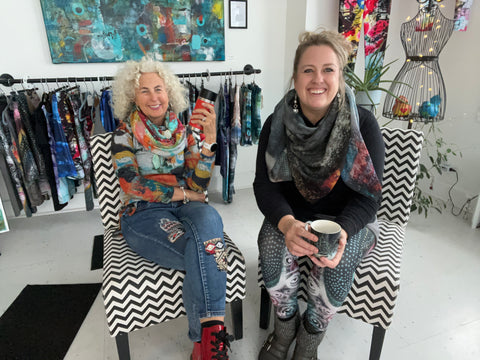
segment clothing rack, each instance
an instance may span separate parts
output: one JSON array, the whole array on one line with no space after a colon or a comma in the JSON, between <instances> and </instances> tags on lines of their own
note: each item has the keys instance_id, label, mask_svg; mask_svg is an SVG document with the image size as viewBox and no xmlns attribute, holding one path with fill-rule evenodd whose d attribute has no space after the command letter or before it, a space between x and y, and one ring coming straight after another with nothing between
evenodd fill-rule
<instances>
[{"instance_id":1,"label":"clothing rack","mask_svg":"<svg viewBox=\"0 0 480 360\"><path fill-rule=\"evenodd\" d=\"M77 77L43 78L33 78L15 79L9 74L4 74L0 75L0 84L6 86L11 86L15 84L36 83L51 83L80 82L103 81L111 81L115 79L113 76ZM244 66L243 70L238 71L234 71L210 72L207 68L207 72L175 74L181 78L199 77L206 78L208 82L211 76L246 75L262 73L260 69L254 69L252 65L248 64Z\"/></svg>"}]
</instances>

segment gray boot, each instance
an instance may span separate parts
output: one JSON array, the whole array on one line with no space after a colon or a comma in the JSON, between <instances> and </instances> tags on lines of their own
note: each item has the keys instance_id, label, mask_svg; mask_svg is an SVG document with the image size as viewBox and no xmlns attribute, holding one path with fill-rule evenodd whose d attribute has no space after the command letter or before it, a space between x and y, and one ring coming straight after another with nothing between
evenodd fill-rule
<instances>
[{"instance_id":1,"label":"gray boot","mask_svg":"<svg viewBox=\"0 0 480 360\"><path fill-rule=\"evenodd\" d=\"M290 346L294 340L301 322L301 318L298 309L297 314L291 319L287 321L282 321L276 315L274 321L274 331L268 336L259 353L258 360L285 360L287 356Z\"/></svg>"},{"instance_id":2,"label":"gray boot","mask_svg":"<svg viewBox=\"0 0 480 360\"><path fill-rule=\"evenodd\" d=\"M325 331L315 334L311 334L306 331L302 320L301 325L298 331L296 339L296 344L292 360L317 360L317 350L325 334Z\"/></svg>"}]
</instances>

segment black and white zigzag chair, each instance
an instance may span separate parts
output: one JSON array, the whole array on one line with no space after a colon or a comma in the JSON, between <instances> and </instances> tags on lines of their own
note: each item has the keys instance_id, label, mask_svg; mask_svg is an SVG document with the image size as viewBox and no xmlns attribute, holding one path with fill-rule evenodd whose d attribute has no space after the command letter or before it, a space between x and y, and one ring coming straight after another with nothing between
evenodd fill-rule
<instances>
[{"instance_id":1,"label":"black and white zigzag chair","mask_svg":"<svg viewBox=\"0 0 480 360\"><path fill-rule=\"evenodd\" d=\"M353 287L338 312L344 313L353 318L361 320L374 326L369 360L379 360L386 330L392 322L393 313L400 285L400 270L405 231L409 217L416 176L418 169L424 133L414 130L395 129L383 127L382 133L385 144L385 160L382 195L382 202L377 214L380 227L380 235L375 249L361 263L356 271ZM261 270L259 265L258 274L258 280L261 290L260 328L268 329L271 307L269 296L264 286ZM301 274L301 282L298 298L304 301L308 299L306 282L312 263L308 258L300 258L299 263Z\"/></svg>"},{"instance_id":2,"label":"black and white zigzag chair","mask_svg":"<svg viewBox=\"0 0 480 360\"><path fill-rule=\"evenodd\" d=\"M127 244L119 230L119 220L118 211L120 206L119 193L119 184L113 168L111 152L112 132L93 136L91 140L91 149L102 220L104 227L104 248L103 281L102 289L108 326L111 336L116 338L119 359L130 359L128 336L129 332L157 324L186 315L182 300L183 272L162 267L137 255ZM245 297L246 279L246 270L244 257L229 237L224 233L228 255L227 289L226 300L230 303L235 339L243 338L243 324L242 301Z\"/></svg>"}]
</instances>

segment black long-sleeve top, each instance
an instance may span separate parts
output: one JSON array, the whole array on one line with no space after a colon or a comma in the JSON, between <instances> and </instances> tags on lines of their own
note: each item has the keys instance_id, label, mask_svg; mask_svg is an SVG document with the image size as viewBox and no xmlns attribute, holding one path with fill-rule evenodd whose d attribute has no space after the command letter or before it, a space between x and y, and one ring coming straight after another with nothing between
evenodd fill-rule
<instances>
[{"instance_id":1,"label":"black long-sleeve top","mask_svg":"<svg viewBox=\"0 0 480 360\"><path fill-rule=\"evenodd\" d=\"M277 226L281 218L286 215L292 215L300 221L314 220L320 218L332 219L339 223L350 237L354 235L366 225L374 220L380 201L365 196L350 189L340 178L329 194L313 204L306 201L297 189L293 181L271 182L268 176L265 157L271 127L272 115L270 115L262 129L259 141L256 165L256 172L253 187L258 207L270 223ZM357 106L358 110L360 131L368 150L379 181L382 181L384 161L384 142L376 119L371 112ZM313 126L305 117L304 122L309 126Z\"/></svg>"}]
</instances>

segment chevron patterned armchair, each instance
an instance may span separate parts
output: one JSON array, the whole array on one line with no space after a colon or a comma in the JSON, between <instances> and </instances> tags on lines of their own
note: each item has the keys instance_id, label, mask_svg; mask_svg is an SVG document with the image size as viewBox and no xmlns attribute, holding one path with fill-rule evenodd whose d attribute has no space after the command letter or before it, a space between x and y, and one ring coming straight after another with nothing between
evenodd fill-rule
<instances>
[{"instance_id":1,"label":"chevron patterned armchair","mask_svg":"<svg viewBox=\"0 0 480 360\"><path fill-rule=\"evenodd\" d=\"M96 183L104 232L104 249L103 280L102 290L108 326L111 336L116 338L119 359L124 360L130 359L128 336L129 332L157 324L186 315L182 298L183 272L162 267L137 255L127 244L120 232L118 211L120 206L119 191L119 183L114 171L111 153L112 132L93 136L91 140L91 149ZM228 256L227 289L226 301L230 303L235 339L241 339L243 335L242 301L245 297L246 279L246 269L243 255L228 236L224 234Z\"/></svg>"},{"instance_id":2,"label":"chevron patterned armchair","mask_svg":"<svg viewBox=\"0 0 480 360\"><path fill-rule=\"evenodd\" d=\"M373 332L369 360L376 360L380 359L385 333L392 321L393 313L400 285L400 269L405 231L409 217L424 135L416 130L385 127L381 129L385 145L385 161L381 205L377 213L380 229L380 235L376 247L361 263L356 271L353 286L339 312L373 325ZM269 296L264 286L260 265L258 271L258 282L261 289L260 328L268 329L271 307ZM301 272L301 281L298 298L307 302L307 277L312 264L308 258L304 257L299 260L299 264Z\"/></svg>"}]
</instances>

